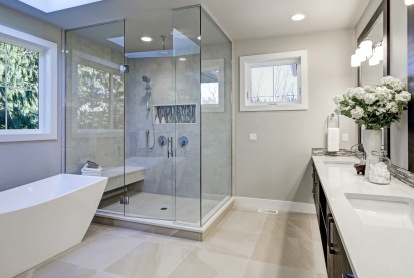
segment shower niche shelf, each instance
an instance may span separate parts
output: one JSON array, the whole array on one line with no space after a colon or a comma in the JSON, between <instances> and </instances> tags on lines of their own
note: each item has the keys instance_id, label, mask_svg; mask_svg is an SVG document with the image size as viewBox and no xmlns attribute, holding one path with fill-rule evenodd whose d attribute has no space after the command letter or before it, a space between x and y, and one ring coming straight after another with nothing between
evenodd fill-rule
<instances>
[{"instance_id":1,"label":"shower niche shelf","mask_svg":"<svg viewBox=\"0 0 414 278\"><path fill-rule=\"evenodd\" d=\"M184 105L166 105L154 106L154 124L167 124L171 123L186 124L196 124L196 104L186 104Z\"/></svg>"}]
</instances>

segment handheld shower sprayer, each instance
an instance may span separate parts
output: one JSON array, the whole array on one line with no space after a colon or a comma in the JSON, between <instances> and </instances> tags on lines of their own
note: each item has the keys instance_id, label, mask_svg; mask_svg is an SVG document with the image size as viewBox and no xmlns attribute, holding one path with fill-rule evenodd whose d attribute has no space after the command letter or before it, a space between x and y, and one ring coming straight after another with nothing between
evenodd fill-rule
<instances>
[{"instance_id":1,"label":"handheld shower sprayer","mask_svg":"<svg viewBox=\"0 0 414 278\"><path fill-rule=\"evenodd\" d=\"M147 98L146 110L149 111L151 110L150 104L152 91L150 84L151 78L143 74L142 79L146 84L145 88L146 92Z\"/></svg>"}]
</instances>

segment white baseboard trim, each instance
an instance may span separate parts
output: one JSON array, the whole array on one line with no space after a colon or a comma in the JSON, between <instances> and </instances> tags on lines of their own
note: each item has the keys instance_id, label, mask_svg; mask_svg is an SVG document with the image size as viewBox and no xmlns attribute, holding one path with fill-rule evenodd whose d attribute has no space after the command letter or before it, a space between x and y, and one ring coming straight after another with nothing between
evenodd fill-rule
<instances>
[{"instance_id":1,"label":"white baseboard trim","mask_svg":"<svg viewBox=\"0 0 414 278\"><path fill-rule=\"evenodd\" d=\"M263 199L240 197L235 196L234 205L235 208L242 208L258 210L260 208L262 209L279 210L304 213L316 214L315 205L310 203L293 202L277 200Z\"/></svg>"}]
</instances>

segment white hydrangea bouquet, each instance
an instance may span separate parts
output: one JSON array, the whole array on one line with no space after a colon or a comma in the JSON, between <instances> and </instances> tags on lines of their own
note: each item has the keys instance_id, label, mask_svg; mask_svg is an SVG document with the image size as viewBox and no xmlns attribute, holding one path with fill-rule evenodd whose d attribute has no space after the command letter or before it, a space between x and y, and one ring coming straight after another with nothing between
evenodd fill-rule
<instances>
[{"instance_id":1,"label":"white hydrangea bouquet","mask_svg":"<svg viewBox=\"0 0 414 278\"><path fill-rule=\"evenodd\" d=\"M382 84L374 87L369 86L353 88L349 88L345 94L341 96L335 96L334 101L338 107L334 110L338 115L342 115L354 119L357 124L364 125L366 129L378 130L384 127L390 127L391 123L395 122L399 122L402 111L407 110L409 101L411 100L411 94L405 90L405 83L398 79L391 76L381 78L380 83Z\"/></svg>"}]
</instances>

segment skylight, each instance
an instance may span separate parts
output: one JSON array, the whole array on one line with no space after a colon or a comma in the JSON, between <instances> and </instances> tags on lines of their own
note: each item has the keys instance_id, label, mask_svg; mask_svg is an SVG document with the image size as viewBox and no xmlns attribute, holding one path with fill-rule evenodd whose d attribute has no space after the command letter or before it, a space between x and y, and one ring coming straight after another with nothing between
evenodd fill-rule
<instances>
[{"instance_id":1,"label":"skylight","mask_svg":"<svg viewBox=\"0 0 414 278\"><path fill-rule=\"evenodd\" d=\"M121 37L108 38L107 40L112 42L113 43L114 43L122 47L124 47L124 36L119 36Z\"/></svg>"},{"instance_id":2,"label":"skylight","mask_svg":"<svg viewBox=\"0 0 414 278\"><path fill-rule=\"evenodd\" d=\"M103 1L101 0L19 0L19 1L31 6L42 11L46 13L62 10L70 8L84 5L96 2Z\"/></svg>"}]
</instances>

